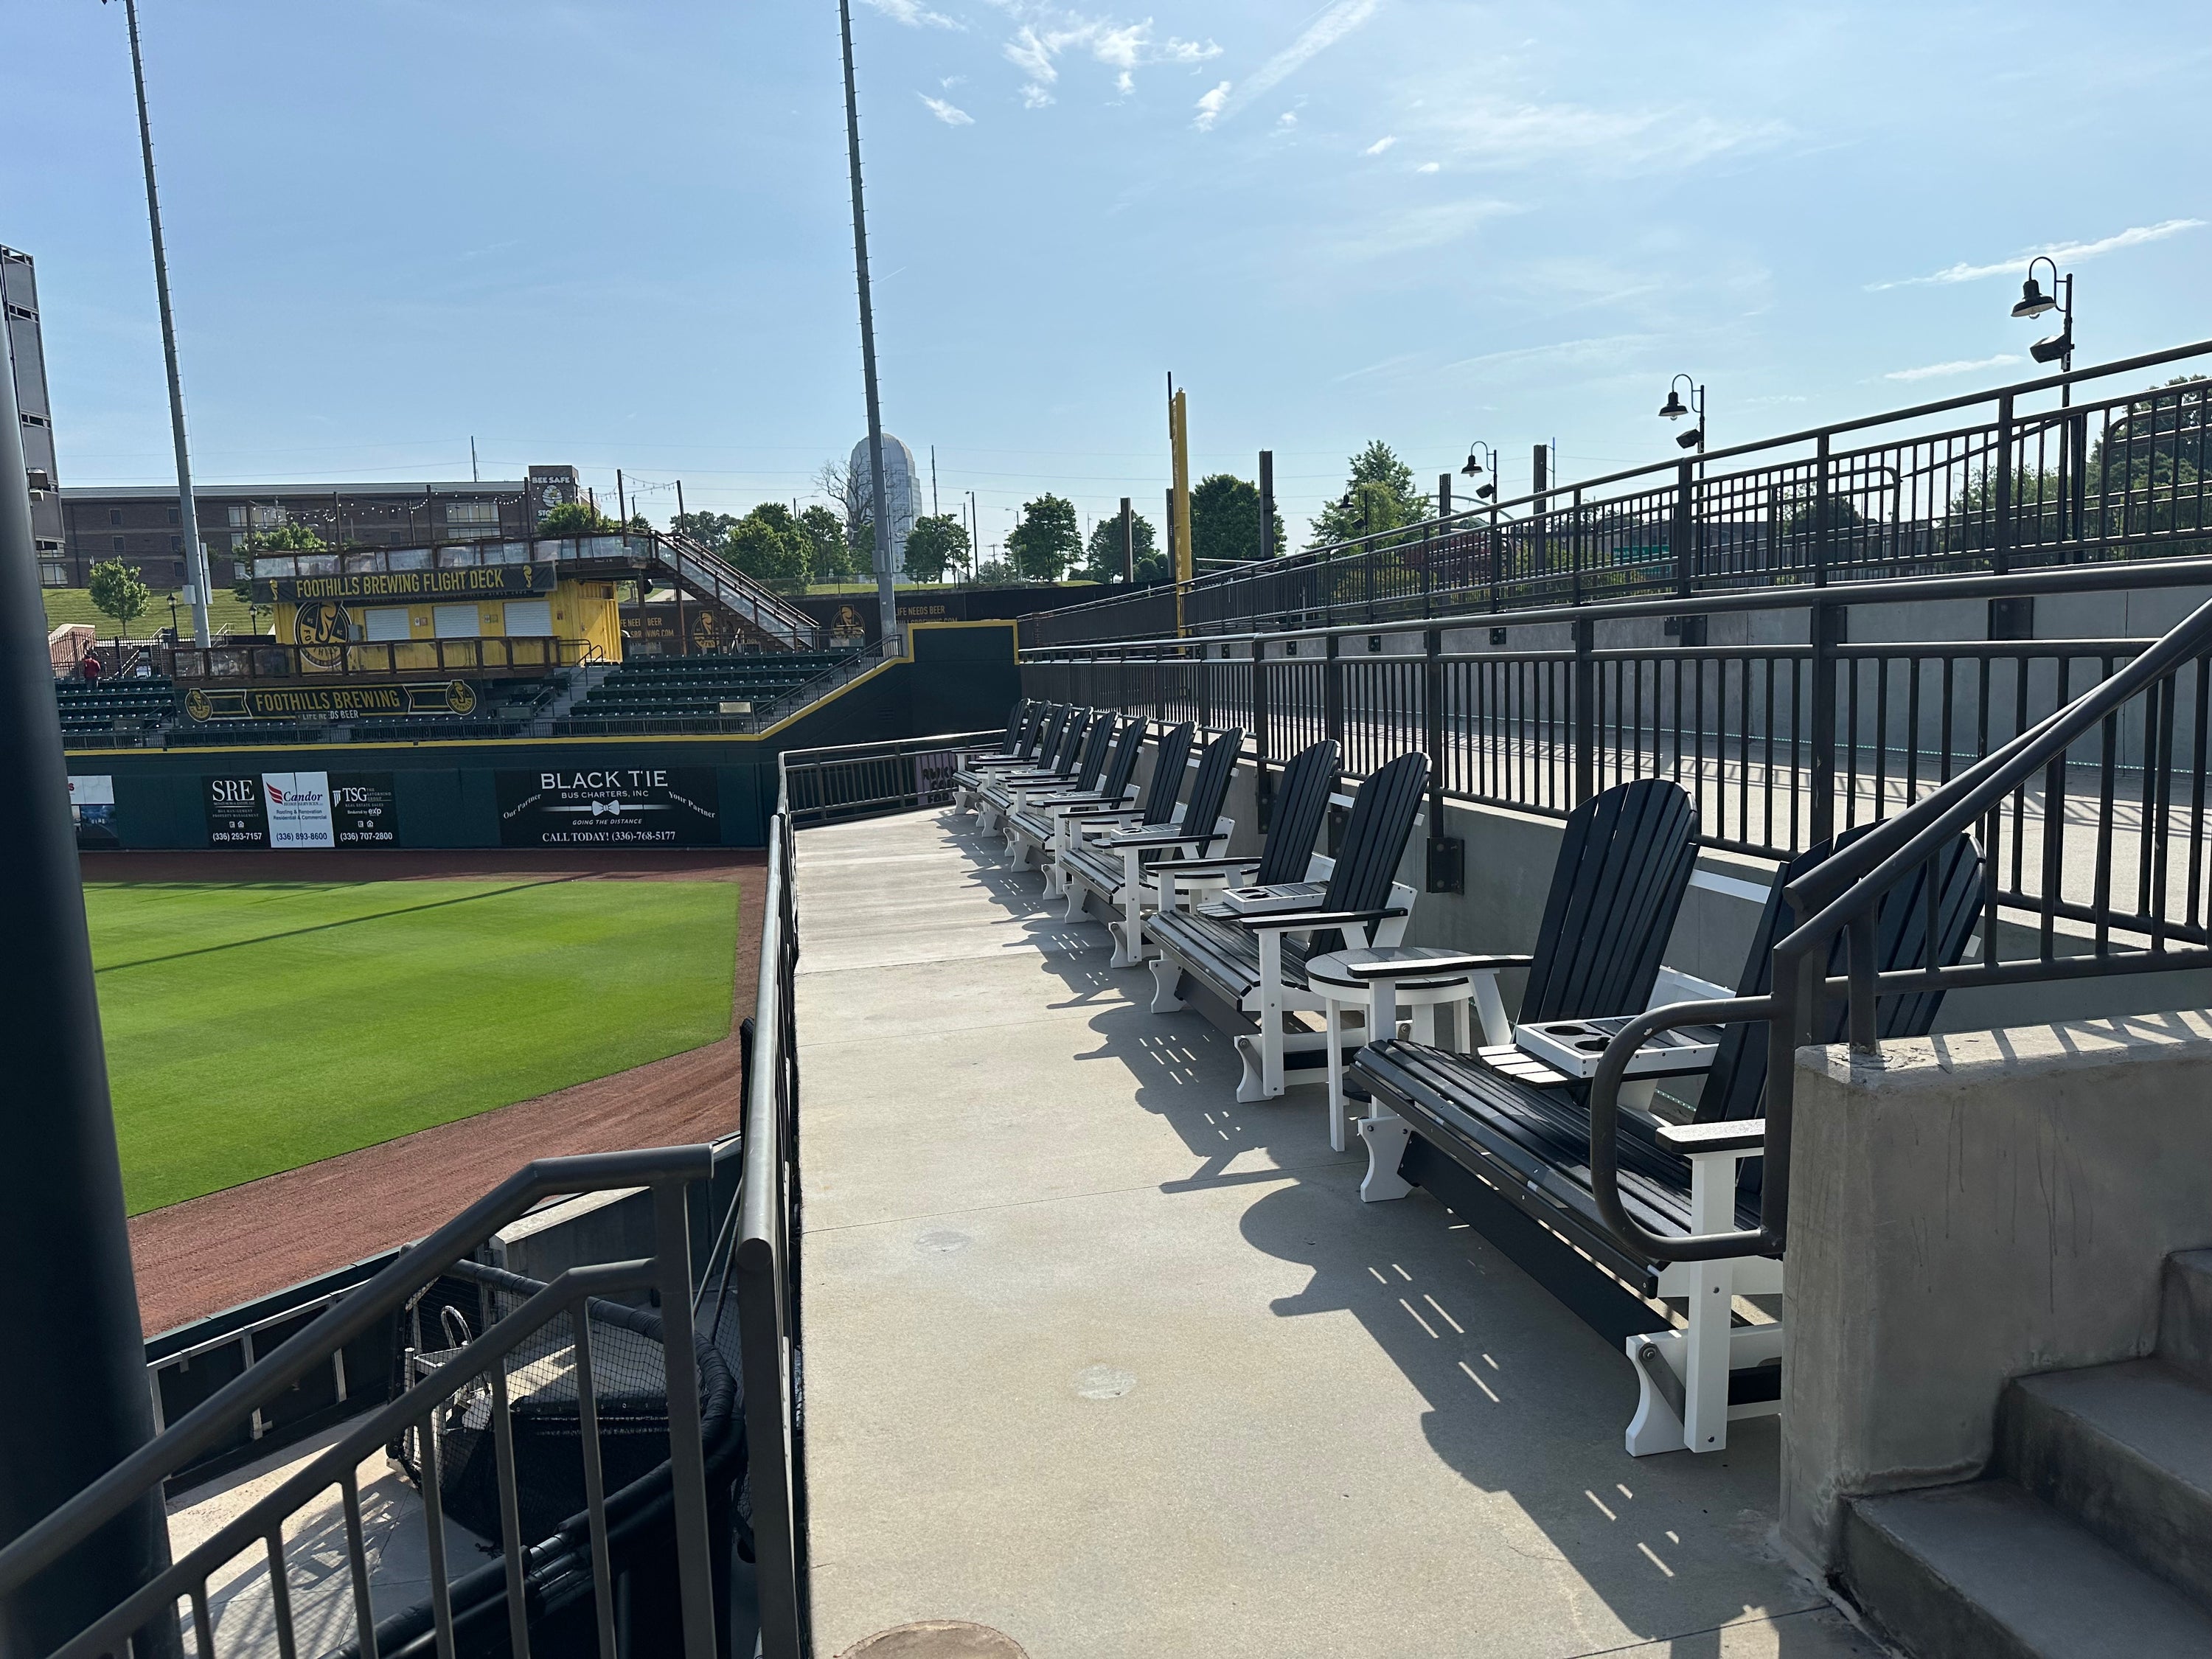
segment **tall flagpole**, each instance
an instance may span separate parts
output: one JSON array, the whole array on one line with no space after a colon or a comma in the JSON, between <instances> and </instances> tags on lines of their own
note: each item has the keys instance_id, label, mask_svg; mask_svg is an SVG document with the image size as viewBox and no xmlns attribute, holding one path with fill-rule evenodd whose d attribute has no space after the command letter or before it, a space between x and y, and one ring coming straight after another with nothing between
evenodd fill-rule
<instances>
[{"instance_id":1,"label":"tall flagpole","mask_svg":"<svg viewBox=\"0 0 2212 1659\"><path fill-rule=\"evenodd\" d=\"M873 527L873 556L879 608L879 628L886 656L897 647L895 576L891 563L892 530L887 513L884 453L861 177L854 52L848 0L839 0L858 290L868 433Z\"/></svg>"},{"instance_id":2,"label":"tall flagpole","mask_svg":"<svg viewBox=\"0 0 2212 1659\"><path fill-rule=\"evenodd\" d=\"M196 644L204 648L210 643L209 610L209 574L204 550L198 529L164 242L158 200L135 0L124 0L130 41L158 301L165 356L179 496L179 520L192 595L191 605Z\"/></svg>"}]
</instances>

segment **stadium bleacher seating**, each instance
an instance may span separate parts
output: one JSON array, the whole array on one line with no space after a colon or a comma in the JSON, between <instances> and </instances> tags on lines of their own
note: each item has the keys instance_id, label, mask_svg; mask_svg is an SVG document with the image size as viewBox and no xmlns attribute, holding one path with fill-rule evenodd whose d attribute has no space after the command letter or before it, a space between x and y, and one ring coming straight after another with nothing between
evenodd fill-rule
<instances>
[{"instance_id":1,"label":"stadium bleacher seating","mask_svg":"<svg viewBox=\"0 0 2212 1659\"><path fill-rule=\"evenodd\" d=\"M577 731L592 730L599 722L648 723L662 729L681 730L688 725L713 728L726 721L741 720L840 665L850 654L833 652L772 652L634 659L617 667L568 711L568 726Z\"/></svg>"},{"instance_id":2,"label":"stadium bleacher seating","mask_svg":"<svg viewBox=\"0 0 2212 1659\"><path fill-rule=\"evenodd\" d=\"M173 684L167 676L104 679L95 684L67 678L55 682L64 738L99 736L120 732L130 733L161 729L174 713L176 694Z\"/></svg>"}]
</instances>

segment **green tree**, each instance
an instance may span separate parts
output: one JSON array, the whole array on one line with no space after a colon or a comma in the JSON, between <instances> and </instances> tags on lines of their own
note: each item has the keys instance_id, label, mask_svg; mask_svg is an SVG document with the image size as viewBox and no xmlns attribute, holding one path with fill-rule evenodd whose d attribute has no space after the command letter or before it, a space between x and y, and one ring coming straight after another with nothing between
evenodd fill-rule
<instances>
[{"instance_id":1,"label":"green tree","mask_svg":"<svg viewBox=\"0 0 2212 1659\"><path fill-rule=\"evenodd\" d=\"M1049 492L1024 505L1020 521L1008 536L1007 547L1014 569L1024 580L1054 582L1082 555L1083 544L1075 509L1072 502Z\"/></svg>"},{"instance_id":2,"label":"green tree","mask_svg":"<svg viewBox=\"0 0 2212 1659\"><path fill-rule=\"evenodd\" d=\"M724 544L740 520L732 515L705 511L678 514L671 519L670 534L687 539L710 550L718 549Z\"/></svg>"},{"instance_id":3,"label":"green tree","mask_svg":"<svg viewBox=\"0 0 2212 1659\"><path fill-rule=\"evenodd\" d=\"M1081 574L1100 583L1121 583L1123 580L1124 550L1120 515L1116 514L1099 522L1091 532ZM1154 527L1140 514L1133 513L1131 535L1134 549L1134 580L1141 585L1168 580L1170 575L1164 554L1159 550Z\"/></svg>"},{"instance_id":4,"label":"green tree","mask_svg":"<svg viewBox=\"0 0 2212 1659\"><path fill-rule=\"evenodd\" d=\"M1254 561L1262 556L1260 526L1260 494L1255 484L1224 472L1206 477L1191 490L1190 508L1194 569L1198 574L1224 563ZM1279 550L1288 547L1279 510L1274 515L1274 545Z\"/></svg>"},{"instance_id":5,"label":"green tree","mask_svg":"<svg viewBox=\"0 0 2212 1659\"><path fill-rule=\"evenodd\" d=\"M119 645L131 623L147 610L151 602L151 592L136 569L120 560L110 560L93 565L88 576L88 594L94 607L112 619L116 624L114 638Z\"/></svg>"},{"instance_id":6,"label":"green tree","mask_svg":"<svg viewBox=\"0 0 2212 1659\"><path fill-rule=\"evenodd\" d=\"M733 526L720 550L737 569L755 580L778 586L796 587L805 585L811 574L815 554L814 544L785 504L773 501L760 504Z\"/></svg>"},{"instance_id":7,"label":"green tree","mask_svg":"<svg viewBox=\"0 0 2212 1659\"><path fill-rule=\"evenodd\" d=\"M1385 441L1376 440L1349 459L1347 489L1340 499L1325 503L1312 522L1309 547L1318 547L1404 527L1432 515L1431 498L1417 489L1412 471Z\"/></svg>"},{"instance_id":8,"label":"green tree","mask_svg":"<svg viewBox=\"0 0 2212 1659\"><path fill-rule=\"evenodd\" d=\"M952 514L919 517L908 532L902 561L908 579L920 582L942 582L948 568L960 567L969 548L969 538L964 526Z\"/></svg>"},{"instance_id":9,"label":"green tree","mask_svg":"<svg viewBox=\"0 0 2212 1659\"><path fill-rule=\"evenodd\" d=\"M617 533L621 526L586 500L557 504L539 520L535 534L545 537L570 537Z\"/></svg>"},{"instance_id":10,"label":"green tree","mask_svg":"<svg viewBox=\"0 0 2212 1659\"><path fill-rule=\"evenodd\" d=\"M845 535L842 520L837 513L818 502L808 506L798 515L797 523L809 538L813 550L811 580L817 582L836 583L854 580L856 571L851 550Z\"/></svg>"},{"instance_id":11,"label":"green tree","mask_svg":"<svg viewBox=\"0 0 2212 1659\"><path fill-rule=\"evenodd\" d=\"M280 552L313 552L325 550L326 544L313 528L302 521L289 520L248 538L246 545L253 551Z\"/></svg>"}]
</instances>

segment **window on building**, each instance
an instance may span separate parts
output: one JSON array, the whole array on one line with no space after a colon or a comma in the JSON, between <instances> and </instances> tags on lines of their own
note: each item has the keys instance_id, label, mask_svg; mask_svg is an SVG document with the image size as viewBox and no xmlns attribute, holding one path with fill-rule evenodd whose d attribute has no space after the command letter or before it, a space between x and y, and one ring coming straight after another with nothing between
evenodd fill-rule
<instances>
[{"instance_id":1,"label":"window on building","mask_svg":"<svg viewBox=\"0 0 2212 1659\"><path fill-rule=\"evenodd\" d=\"M247 508L241 505L231 505L227 509L227 520L229 527L236 532L245 530L248 526Z\"/></svg>"},{"instance_id":2,"label":"window on building","mask_svg":"<svg viewBox=\"0 0 2212 1659\"><path fill-rule=\"evenodd\" d=\"M500 521L498 506L495 501L452 501L446 505L446 521L452 526L496 526Z\"/></svg>"},{"instance_id":3,"label":"window on building","mask_svg":"<svg viewBox=\"0 0 2212 1659\"><path fill-rule=\"evenodd\" d=\"M120 535L116 535L112 538L112 551L118 554L122 553L125 550L125 538Z\"/></svg>"},{"instance_id":4,"label":"window on building","mask_svg":"<svg viewBox=\"0 0 2212 1659\"><path fill-rule=\"evenodd\" d=\"M504 631L509 637L548 637L553 633L550 600L507 600L504 606Z\"/></svg>"},{"instance_id":5,"label":"window on building","mask_svg":"<svg viewBox=\"0 0 2212 1659\"><path fill-rule=\"evenodd\" d=\"M435 605L434 609L434 635L439 638L471 638L478 636L480 631L478 606L472 603Z\"/></svg>"},{"instance_id":6,"label":"window on building","mask_svg":"<svg viewBox=\"0 0 2212 1659\"><path fill-rule=\"evenodd\" d=\"M69 586L67 564L58 562L42 562L40 566L40 582L43 586L58 587Z\"/></svg>"},{"instance_id":7,"label":"window on building","mask_svg":"<svg viewBox=\"0 0 2212 1659\"><path fill-rule=\"evenodd\" d=\"M179 535L172 535L169 539L172 552L181 552L183 549L183 538Z\"/></svg>"},{"instance_id":8,"label":"window on building","mask_svg":"<svg viewBox=\"0 0 2212 1659\"><path fill-rule=\"evenodd\" d=\"M250 518L252 527L257 530L274 529L286 522L287 512L282 505L266 506L256 504L250 508Z\"/></svg>"},{"instance_id":9,"label":"window on building","mask_svg":"<svg viewBox=\"0 0 2212 1659\"><path fill-rule=\"evenodd\" d=\"M177 507L171 507L167 511L167 522L173 525L180 523L179 510Z\"/></svg>"},{"instance_id":10,"label":"window on building","mask_svg":"<svg viewBox=\"0 0 2212 1659\"><path fill-rule=\"evenodd\" d=\"M120 526L123 522L123 516L120 508L110 508L109 513L109 520L112 526Z\"/></svg>"},{"instance_id":11,"label":"window on building","mask_svg":"<svg viewBox=\"0 0 2212 1659\"><path fill-rule=\"evenodd\" d=\"M410 637L410 612L406 607L386 607L368 610L365 614L367 640L370 641L404 641Z\"/></svg>"},{"instance_id":12,"label":"window on building","mask_svg":"<svg viewBox=\"0 0 2212 1659\"><path fill-rule=\"evenodd\" d=\"M181 561L173 565L173 580L181 586L185 584L186 578L185 566Z\"/></svg>"}]
</instances>

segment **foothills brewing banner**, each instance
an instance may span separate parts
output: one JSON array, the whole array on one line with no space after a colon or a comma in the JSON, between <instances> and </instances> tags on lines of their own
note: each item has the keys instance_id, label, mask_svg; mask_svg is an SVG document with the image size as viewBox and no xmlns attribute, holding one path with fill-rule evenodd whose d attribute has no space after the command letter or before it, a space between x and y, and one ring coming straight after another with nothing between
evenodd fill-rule
<instances>
[{"instance_id":1,"label":"foothills brewing banner","mask_svg":"<svg viewBox=\"0 0 2212 1659\"><path fill-rule=\"evenodd\" d=\"M718 846L720 841L715 771L711 769L619 768L500 772L495 775L502 846L574 848L578 847Z\"/></svg>"},{"instance_id":2,"label":"foothills brewing banner","mask_svg":"<svg viewBox=\"0 0 2212 1659\"><path fill-rule=\"evenodd\" d=\"M342 847L398 845L397 818L392 775L290 772L245 776L212 776L203 779L210 846L214 847L313 849Z\"/></svg>"}]
</instances>

